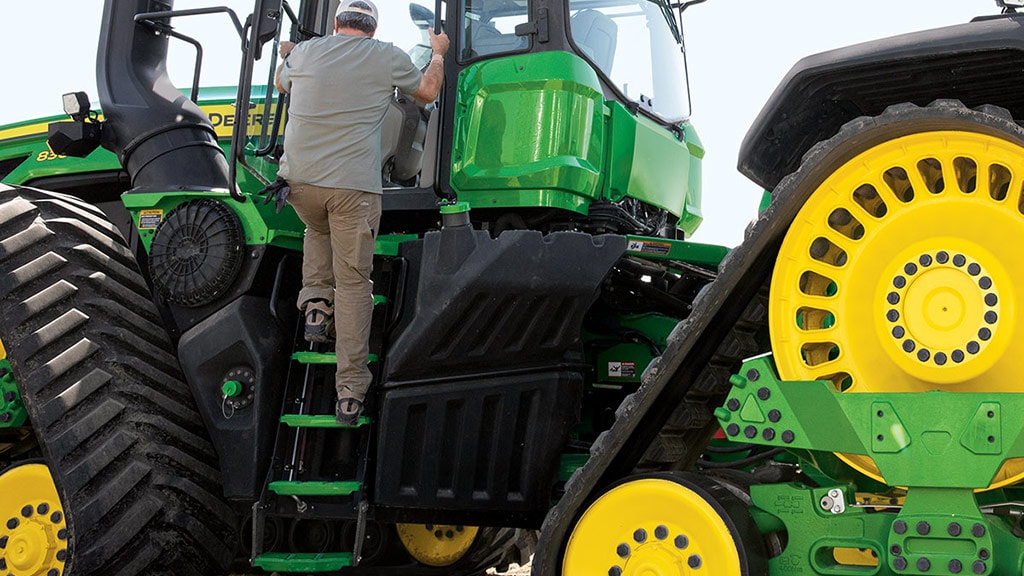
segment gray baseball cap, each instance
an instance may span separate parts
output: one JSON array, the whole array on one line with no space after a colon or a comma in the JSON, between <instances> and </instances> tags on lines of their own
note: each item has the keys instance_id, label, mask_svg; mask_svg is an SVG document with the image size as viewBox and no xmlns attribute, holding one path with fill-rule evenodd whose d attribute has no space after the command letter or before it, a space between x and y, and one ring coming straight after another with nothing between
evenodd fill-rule
<instances>
[{"instance_id":1,"label":"gray baseball cap","mask_svg":"<svg viewBox=\"0 0 1024 576\"><path fill-rule=\"evenodd\" d=\"M375 5L369 0L342 0L339 5L336 14L337 17L346 12L358 13L371 16L375 22L379 22L378 11ZM353 4L362 4L359 6L353 6ZM365 9L362 5L369 6Z\"/></svg>"}]
</instances>

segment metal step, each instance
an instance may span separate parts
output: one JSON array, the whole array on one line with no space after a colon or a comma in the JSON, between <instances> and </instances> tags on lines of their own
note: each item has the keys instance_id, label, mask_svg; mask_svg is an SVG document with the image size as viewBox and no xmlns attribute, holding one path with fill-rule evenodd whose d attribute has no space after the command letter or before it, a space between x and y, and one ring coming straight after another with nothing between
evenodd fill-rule
<instances>
[{"instance_id":1,"label":"metal step","mask_svg":"<svg viewBox=\"0 0 1024 576\"><path fill-rule=\"evenodd\" d=\"M279 495L288 496L348 496L360 490L362 486L360 482L354 481L337 481L333 482L319 481L273 481L268 486L269 490Z\"/></svg>"},{"instance_id":2,"label":"metal step","mask_svg":"<svg viewBox=\"0 0 1024 576\"><path fill-rule=\"evenodd\" d=\"M254 560L253 565L268 572L328 572L337 571L342 568L352 566L352 553L263 553Z\"/></svg>"},{"instance_id":3,"label":"metal step","mask_svg":"<svg viewBox=\"0 0 1024 576\"><path fill-rule=\"evenodd\" d=\"M298 428L357 428L369 424L371 420L368 416L360 416L356 425L350 426L338 424L334 415L317 414L313 415L291 414L285 414L280 417L280 422L288 426Z\"/></svg>"},{"instance_id":4,"label":"metal step","mask_svg":"<svg viewBox=\"0 0 1024 576\"><path fill-rule=\"evenodd\" d=\"M333 353L327 353L302 351L292 353L292 359L302 364L336 364L336 355ZM379 360L378 354L369 354L367 363L373 363Z\"/></svg>"}]
</instances>

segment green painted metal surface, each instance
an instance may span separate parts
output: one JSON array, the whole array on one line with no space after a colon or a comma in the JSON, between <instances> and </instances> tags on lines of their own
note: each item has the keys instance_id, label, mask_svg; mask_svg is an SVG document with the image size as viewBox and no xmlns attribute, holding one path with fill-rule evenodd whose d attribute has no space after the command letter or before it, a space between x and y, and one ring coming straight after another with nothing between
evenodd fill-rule
<instances>
[{"instance_id":1,"label":"green painted metal surface","mask_svg":"<svg viewBox=\"0 0 1024 576\"><path fill-rule=\"evenodd\" d=\"M597 380L595 385L614 385L619 386L629 383L639 383L642 373L650 363L667 346L667 338L678 323L678 319L656 313L644 313L623 315L615 319L607 318L605 322L614 322L614 327L606 324L611 334L587 332L583 335L583 341L596 349Z\"/></svg>"},{"instance_id":2,"label":"green painted metal surface","mask_svg":"<svg viewBox=\"0 0 1024 576\"><path fill-rule=\"evenodd\" d=\"M605 123L602 91L596 72L580 57L564 52L545 52L493 59L469 66L459 75L454 130L451 182L460 199L475 207L516 207L525 206L554 207L586 213L588 204L600 197L601 170L604 164Z\"/></svg>"},{"instance_id":3,"label":"green painted metal surface","mask_svg":"<svg viewBox=\"0 0 1024 576\"><path fill-rule=\"evenodd\" d=\"M664 209L680 218L678 226L688 236L695 232L702 219L700 208L700 163L704 150L692 128L683 131L683 138L690 137L695 151L699 150L698 156L672 132L646 117L635 115L617 102L608 102L610 131L605 197L616 202L628 196Z\"/></svg>"},{"instance_id":4,"label":"green painted metal surface","mask_svg":"<svg viewBox=\"0 0 1024 576\"><path fill-rule=\"evenodd\" d=\"M800 451L870 455L888 484L905 487L895 494L905 493L903 500L859 501L861 488L853 484L836 484L813 488L794 483L752 486L753 516L764 532L785 529L787 542L784 552L770 561L771 574L843 575L848 574L894 575L899 574L1020 574L1024 561L1024 542L1013 533L1013 523L993 513L1001 507L979 503L974 489L988 486L1005 459L1024 456L1024 395L1012 393L958 393L939 391L911 393L840 393L829 382L780 382L770 356L749 359L731 380L733 387L724 405L715 413L730 439ZM872 566L868 555L857 550L872 552L877 558Z\"/></svg>"},{"instance_id":5,"label":"green painted metal surface","mask_svg":"<svg viewBox=\"0 0 1024 576\"><path fill-rule=\"evenodd\" d=\"M627 252L641 257L662 260L675 260L694 264L713 269L717 267L728 252L728 248L722 246L661 238L628 235Z\"/></svg>"},{"instance_id":6,"label":"green painted metal surface","mask_svg":"<svg viewBox=\"0 0 1024 576\"><path fill-rule=\"evenodd\" d=\"M15 380L8 360L5 358L0 361L0 428L21 427L27 420L28 416Z\"/></svg>"},{"instance_id":7,"label":"green painted metal surface","mask_svg":"<svg viewBox=\"0 0 1024 576\"><path fill-rule=\"evenodd\" d=\"M829 382L779 382L770 358L762 357L746 362L740 374L732 377L733 386L726 403L716 414L730 438L774 446L867 455L872 457L889 485L970 488L987 488L1005 459L1024 456L1024 395L1009 393L956 393L943 391L876 394L837 393ZM777 419L767 422L750 416L755 408L761 415L776 411Z\"/></svg>"},{"instance_id":8,"label":"green painted metal surface","mask_svg":"<svg viewBox=\"0 0 1024 576\"><path fill-rule=\"evenodd\" d=\"M303 428L353 428L368 425L371 419L367 416L360 416L356 425L350 426L338 424L334 415L326 415L322 414L312 415L286 414L281 416L280 422L290 427Z\"/></svg>"},{"instance_id":9,"label":"green painted metal surface","mask_svg":"<svg viewBox=\"0 0 1024 576\"><path fill-rule=\"evenodd\" d=\"M336 364L336 355L333 353L307 352L294 352L291 359L303 364ZM378 362L379 358L376 354L368 354L368 363Z\"/></svg>"},{"instance_id":10,"label":"green painted metal surface","mask_svg":"<svg viewBox=\"0 0 1024 576\"><path fill-rule=\"evenodd\" d=\"M269 572L333 572L352 565L352 553L263 553L254 560L253 565Z\"/></svg>"},{"instance_id":11,"label":"green painted metal surface","mask_svg":"<svg viewBox=\"0 0 1024 576\"><path fill-rule=\"evenodd\" d=\"M290 496L348 496L360 490L361 484L355 481L340 481L336 482L316 481L311 482L291 481L275 481L268 484L268 489L279 495Z\"/></svg>"},{"instance_id":12,"label":"green painted metal surface","mask_svg":"<svg viewBox=\"0 0 1024 576\"><path fill-rule=\"evenodd\" d=\"M375 242L375 254L387 256L398 256L399 248L403 243L419 239L420 236L413 234L394 234L390 235L382 235L378 236Z\"/></svg>"},{"instance_id":13,"label":"green painted metal surface","mask_svg":"<svg viewBox=\"0 0 1024 576\"><path fill-rule=\"evenodd\" d=\"M236 202L226 191L219 192L175 191L177 192L142 193L130 193L122 195L122 200L131 215L141 240L148 251L158 226L174 208L189 201L201 198L213 198L224 202L235 211L241 221L247 245L274 245L294 250L301 251L304 226L290 206L277 215L273 204L265 205L260 196L252 195L244 202Z\"/></svg>"}]
</instances>

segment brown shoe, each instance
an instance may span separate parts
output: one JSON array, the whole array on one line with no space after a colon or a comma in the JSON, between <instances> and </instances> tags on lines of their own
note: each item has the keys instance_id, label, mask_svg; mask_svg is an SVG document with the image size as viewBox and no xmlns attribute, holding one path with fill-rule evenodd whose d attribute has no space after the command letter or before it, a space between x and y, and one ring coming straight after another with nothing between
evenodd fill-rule
<instances>
[{"instance_id":1,"label":"brown shoe","mask_svg":"<svg viewBox=\"0 0 1024 576\"><path fill-rule=\"evenodd\" d=\"M339 425L346 426L354 426L358 425L359 419L363 411L363 401L355 398L342 398L337 401L336 408L336 420Z\"/></svg>"},{"instance_id":2,"label":"brown shoe","mask_svg":"<svg viewBox=\"0 0 1024 576\"><path fill-rule=\"evenodd\" d=\"M335 336L333 307L326 300L320 299L314 299L307 302L305 309L305 317L304 340L311 342L326 343L334 340Z\"/></svg>"}]
</instances>

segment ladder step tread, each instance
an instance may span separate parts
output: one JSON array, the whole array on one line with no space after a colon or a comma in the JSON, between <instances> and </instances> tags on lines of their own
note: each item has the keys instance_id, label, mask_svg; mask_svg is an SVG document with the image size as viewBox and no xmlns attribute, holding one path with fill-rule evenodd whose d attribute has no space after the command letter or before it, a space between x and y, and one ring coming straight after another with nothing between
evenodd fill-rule
<instances>
[{"instance_id":1,"label":"ladder step tread","mask_svg":"<svg viewBox=\"0 0 1024 576\"><path fill-rule=\"evenodd\" d=\"M352 566L352 553L263 553L253 561L254 566L269 572L325 572L336 571L342 568Z\"/></svg>"},{"instance_id":2,"label":"ladder step tread","mask_svg":"<svg viewBox=\"0 0 1024 576\"><path fill-rule=\"evenodd\" d=\"M357 424L353 426L349 426L338 424L334 415L320 414L309 415L297 414L285 414L280 417L280 422L291 427L304 428L355 428L370 424L371 419L367 416L360 416Z\"/></svg>"},{"instance_id":3,"label":"ladder step tread","mask_svg":"<svg viewBox=\"0 0 1024 576\"><path fill-rule=\"evenodd\" d=\"M312 352L306 351L301 351L292 353L292 359L302 364L336 364L336 355L332 353ZM367 363L373 363L379 360L378 354L369 354Z\"/></svg>"},{"instance_id":4,"label":"ladder step tread","mask_svg":"<svg viewBox=\"0 0 1024 576\"><path fill-rule=\"evenodd\" d=\"M356 481L310 481L306 482L298 481L273 481L267 487L273 492L279 495L288 496L348 496L361 489L361 483Z\"/></svg>"}]
</instances>

